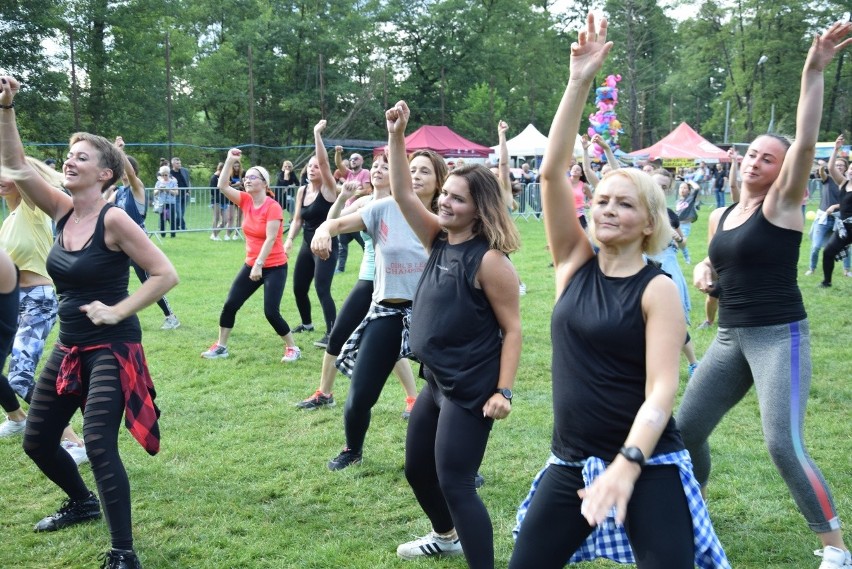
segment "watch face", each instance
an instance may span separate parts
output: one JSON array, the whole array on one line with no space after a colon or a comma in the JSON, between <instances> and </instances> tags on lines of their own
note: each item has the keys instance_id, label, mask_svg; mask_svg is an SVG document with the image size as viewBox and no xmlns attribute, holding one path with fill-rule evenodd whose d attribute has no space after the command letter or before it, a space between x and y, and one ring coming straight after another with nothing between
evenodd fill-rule
<instances>
[{"instance_id":1,"label":"watch face","mask_svg":"<svg viewBox=\"0 0 852 569\"><path fill-rule=\"evenodd\" d=\"M513 397L513 391L507 388L500 388L495 392L499 393L508 400L511 401Z\"/></svg>"}]
</instances>

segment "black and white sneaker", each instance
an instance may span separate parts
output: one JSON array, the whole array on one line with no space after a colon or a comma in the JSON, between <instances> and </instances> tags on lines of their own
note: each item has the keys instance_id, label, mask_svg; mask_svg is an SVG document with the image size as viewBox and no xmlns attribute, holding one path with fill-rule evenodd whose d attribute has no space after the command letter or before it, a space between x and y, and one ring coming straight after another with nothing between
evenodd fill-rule
<instances>
[{"instance_id":1,"label":"black and white sneaker","mask_svg":"<svg viewBox=\"0 0 852 569\"><path fill-rule=\"evenodd\" d=\"M329 334L325 333L323 337L319 340L315 341L313 345L319 348L326 349L328 345L329 339Z\"/></svg>"},{"instance_id":2,"label":"black and white sneaker","mask_svg":"<svg viewBox=\"0 0 852 569\"><path fill-rule=\"evenodd\" d=\"M313 324L299 324L299 325L291 330L291 332L295 333L299 333L312 331L315 329L314 328Z\"/></svg>"},{"instance_id":3,"label":"black and white sneaker","mask_svg":"<svg viewBox=\"0 0 852 569\"><path fill-rule=\"evenodd\" d=\"M74 524L101 518L100 505L98 499L91 491L85 499L73 500L67 499L56 513L41 520L35 525L34 530L37 532L55 531Z\"/></svg>"},{"instance_id":4,"label":"black and white sneaker","mask_svg":"<svg viewBox=\"0 0 852 569\"><path fill-rule=\"evenodd\" d=\"M397 549L397 554L400 558L410 560L423 557L446 556L450 556L459 555L463 553L462 547L458 538L454 540L447 540L440 537L433 531L427 535L418 539L399 545Z\"/></svg>"},{"instance_id":5,"label":"black and white sneaker","mask_svg":"<svg viewBox=\"0 0 852 569\"><path fill-rule=\"evenodd\" d=\"M336 471L344 469L351 465L356 465L361 463L362 459L361 453L356 453L349 448L345 447L338 456L331 460L328 464L329 470Z\"/></svg>"},{"instance_id":6,"label":"black and white sneaker","mask_svg":"<svg viewBox=\"0 0 852 569\"><path fill-rule=\"evenodd\" d=\"M142 569L141 563L133 550L122 550L112 549L101 556L102 564L100 569Z\"/></svg>"}]
</instances>

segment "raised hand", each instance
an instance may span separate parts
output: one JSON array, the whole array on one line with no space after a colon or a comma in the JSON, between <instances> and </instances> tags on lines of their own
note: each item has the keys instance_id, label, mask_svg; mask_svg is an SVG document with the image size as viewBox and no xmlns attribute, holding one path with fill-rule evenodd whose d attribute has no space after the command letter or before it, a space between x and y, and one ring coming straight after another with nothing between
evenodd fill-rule
<instances>
[{"instance_id":1,"label":"raised hand","mask_svg":"<svg viewBox=\"0 0 852 569\"><path fill-rule=\"evenodd\" d=\"M602 149L606 150L610 148L607 142L601 135L596 133L591 139L592 143L596 144L602 148Z\"/></svg>"},{"instance_id":2,"label":"raised hand","mask_svg":"<svg viewBox=\"0 0 852 569\"><path fill-rule=\"evenodd\" d=\"M501 120L498 123L497 131L498 129L498 135L501 134L505 135L508 130L508 125L505 121Z\"/></svg>"},{"instance_id":3,"label":"raised hand","mask_svg":"<svg viewBox=\"0 0 852 569\"><path fill-rule=\"evenodd\" d=\"M571 45L570 71L570 81L576 81L591 82L602 66L613 44L606 41L607 31L607 22L606 18L601 19L600 24L596 26L594 14L590 12L588 16L586 29L578 33L578 40Z\"/></svg>"},{"instance_id":4,"label":"raised hand","mask_svg":"<svg viewBox=\"0 0 852 569\"><path fill-rule=\"evenodd\" d=\"M314 130L314 134L317 135L321 134L325 129L327 124L327 120L321 120L315 125Z\"/></svg>"},{"instance_id":5,"label":"raised hand","mask_svg":"<svg viewBox=\"0 0 852 569\"><path fill-rule=\"evenodd\" d=\"M852 44L852 38L843 39L852 32L852 22L838 22L831 25L823 34L815 36L806 60L805 69L812 69L822 72L831 61L836 53Z\"/></svg>"},{"instance_id":6,"label":"raised hand","mask_svg":"<svg viewBox=\"0 0 852 569\"><path fill-rule=\"evenodd\" d=\"M386 111L386 125L389 134L404 133L406 127L410 116L410 110L405 101L400 100L395 106Z\"/></svg>"},{"instance_id":7,"label":"raised hand","mask_svg":"<svg viewBox=\"0 0 852 569\"><path fill-rule=\"evenodd\" d=\"M843 134L840 134L837 138L835 142L835 150L839 151L842 147L845 141Z\"/></svg>"},{"instance_id":8,"label":"raised hand","mask_svg":"<svg viewBox=\"0 0 852 569\"><path fill-rule=\"evenodd\" d=\"M0 104L8 106L12 104L15 96L20 88L20 84L17 80L10 76L2 76L0 79Z\"/></svg>"}]
</instances>

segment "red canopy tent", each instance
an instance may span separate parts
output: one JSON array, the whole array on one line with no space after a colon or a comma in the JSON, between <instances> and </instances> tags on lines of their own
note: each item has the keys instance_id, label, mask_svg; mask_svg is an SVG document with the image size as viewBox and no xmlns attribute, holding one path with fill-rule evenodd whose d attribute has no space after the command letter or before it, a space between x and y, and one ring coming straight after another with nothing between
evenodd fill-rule
<instances>
[{"instance_id":1,"label":"red canopy tent","mask_svg":"<svg viewBox=\"0 0 852 569\"><path fill-rule=\"evenodd\" d=\"M406 152L424 149L433 150L445 158L454 157L476 157L485 158L494 152L491 148L477 144L459 135L446 126L436 126L424 125L405 138ZM373 149L374 156L381 154L387 146L381 146Z\"/></svg>"},{"instance_id":2,"label":"red canopy tent","mask_svg":"<svg viewBox=\"0 0 852 569\"><path fill-rule=\"evenodd\" d=\"M683 121L678 127L652 146L629 153L626 157L637 158L646 158L652 160L661 158L666 166L666 161L685 160L717 160L723 162L731 161L726 152L705 139Z\"/></svg>"}]
</instances>

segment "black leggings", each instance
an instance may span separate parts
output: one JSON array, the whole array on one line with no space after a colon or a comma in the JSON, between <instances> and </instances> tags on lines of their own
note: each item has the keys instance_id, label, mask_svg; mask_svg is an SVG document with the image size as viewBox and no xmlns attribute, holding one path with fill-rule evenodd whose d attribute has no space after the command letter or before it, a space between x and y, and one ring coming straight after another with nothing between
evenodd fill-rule
<instances>
[{"instance_id":1,"label":"black leggings","mask_svg":"<svg viewBox=\"0 0 852 569\"><path fill-rule=\"evenodd\" d=\"M232 284L220 316L219 323L220 327L232 329L235 323L236 314L250 296L262 286L264 287L264 314L267 320L279 336L286 336L291 329L280 313L280 305L287 277L287 264L262 269L262 278L256 281L249 279L251 268L243 263Z\"/></svg>"},{"instance_id":2,"label":"black leggings","mask_svg":"<svg viewBox=\"0 0 852 569\"><path fill-rule=\"evenodd\" d=\"M323 260L311 252L310 245L313 235L313 231L305 231L294 269L294 293L297 306L303 324L312 324L311 305L309 295L310 285L312 280L322 308L327 332L331 332L336 316L336 306L331 294L331 287L337 260L338 247L337 238L332 239L331 253L328 259Z\"/></svg>"},{"instance_id":3,"label":"black leggings","mask_svg":"<svg viewBox=\"0 0 852 569\"><path fill-rule=\"evenodd\" d=\"M832 275L835 263L835 256L839 253L852 242L852 224L844 224L847 234L846 238L841 239L837 232L833 232L823 251L823 263L824 283L830 284L832 280Z\"/></svg>"},{"instance_id":4,"label":"black leggings","mask_svg":"<svg viewBox=\"0 0 852 569\"><path fill-rule=\"evenodd\" d=\"M347 448L361 454L371 417L371 410L377 401L389 375L399 357L403 324L401 315L393 315L378 318L369 322L362 332L359 349L351 377L350 387L344 408L344 423Z\"/></svg>"},{"instance_id":5,"label":"black leggings","mask_svg":"<svg viewBox=\"0 0 852 569\"><path fill-rule=\"evenodd\" d=\"M133 549L129 481L118 451L118 433L122 422L125 405L117 361L110 350L103 349L80 353L81 362L82 394L57 396L56 389L56 378L64 353L56 346L44 366L36 385L29 411L23 446L26 453L46 476L74 500L85 498L89 492L72 458L60 445L62 433L73 415L85 403L83 415L83 433L87 451L110 532L112 548Z\"/></svg>"},{"instance_id":6,"label":"black leggings","mask_svg":"<svg viewBox=\"0 0 852 569\"><path fill-rule=\"evenodd\" d=\"M166 222L168 219L171 230L171 236L175 238L177 226L176 204L167 204L169 205L164 205L159 215L160 236L165 236L166 232L165 227Z\"/></svg>"},{"instance_id":7,"label":"black leggings","mask_svg":"<svg viewBox=\"0 0 852 569\"><path fill-rule=\"evenodd\" d=\"M137 264L131 260L131 265L134 269L140 283L146 282L151 276ZM165 316L168 316L174 314L165 296L164 296L156 302Z\"/></svg>"},{"instance_id":8,"label":"black leggings","mask_svg":"<svg viewBox=\"0 0 852 569\"><path fill-rule=\"evenodd\" d=\"M628 506L625 527L639 569L694 569L694 542L692 521L677 466L645 467L636 483ZM576 492L584 486L581 468L550 465L542 478L523 522L509 565L509 569L546 568L562 569L573 554L593 530L580 512L581 500Z\"/></svg>"},{"instance_id":9,"label":"black leggings","mask_svg":"<svg viewBox=\"0 0 852 569\"><path fill-rule=\"evenodd\" d=\"M342 272L345 268L346 262L348 258L349 244L353 241L357 242L363 250L365 246L364 240L361 236L359 231L348 233L343 233L338 236L339 241L338 250L338 265L337 263L338 270Z\"/></svg>"},{"instance_id":10,"label":"black leggings","mask_svg":"<svg viewBox=\"0 0 852 569\"><path fill-rule=\"evenodd\" d=\"M373 281L363 280L358 280L351 290L338 313L329 337L329 341L326 350L328 354L335 356L339 355L346 341L368 313L371 304L374 285Z\"/></svg>"},{"instance_id":11,"label":"black leggings","mask_svg":"<svg viewBox=\"0 0 852 569\"><path fill-rule=\"evenodd\" d=\"M405 455L405 475L421 507L431 521L433 530L439 533L445 533L456 527L468 565L473 569L494 568L493 528L488 511L476 492L474 480L483 458L486 446L493 423L493 419L483 417L481 410L468 410L445 398L430 381L422 389L412 410L407 431Z\"/></svg>"},{"instance_id":12,"label":"black leggings","mask_svg":"<svg viewBox=\"0 0 852 569\"><path fill-rule=\"evenodd\" d=\"M19 409L20 405L17 399L17 395L10 385L7 377L0 373L0 407L7 413L15 411Z\"/></svg>"}]
</instances>

